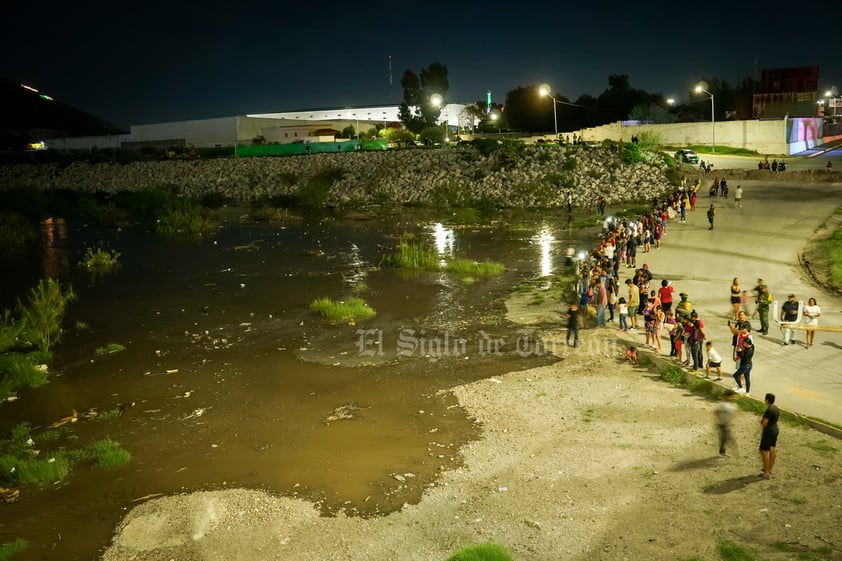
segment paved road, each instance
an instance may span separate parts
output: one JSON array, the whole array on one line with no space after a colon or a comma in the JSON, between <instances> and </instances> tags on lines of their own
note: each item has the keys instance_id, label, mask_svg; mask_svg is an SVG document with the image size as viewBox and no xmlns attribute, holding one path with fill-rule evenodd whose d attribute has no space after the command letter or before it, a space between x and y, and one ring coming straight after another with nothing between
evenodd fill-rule
<instances>
[{"instance_id":1,"label":"paved road","mask_svg":"<svg viewBox=\"0 0 842 561\"><path fill-rule=\"evenodd\" d=\"M718 210L714 231L709 231L705 211L711 202L707 194L710 180L705 180L695 212L689 212L686 225L671 220L661 249L638 255L638 266L648 262L657 283L664 278L672 280L678 292L686 292L706 325L706 331L724 358L723 369L727 374L734 373L734 362L729 360L731 336L726 324L730 316L729 290L732 279L738 276L744 289L751 290L759 277L765 280L774 298L782 303L790 292L806 303L808 297L815 297L822 311L821 325L842 326L842 300L818 290L804 274L796 258L806 242L842 203L842 184L782 184L742 180L744 209L733 208L733 199L715 199ZM761 399L766 392L776 393L780 407L842 425L842 333L816 332L814 347L804 347L804 331L796 331L800 345L783 347L781 330L773 323L768 336L754 335L756 350L752 375L752 395ZM759 321L752 320L753 328L759 328Z\"/></svg>"}]
</instances>

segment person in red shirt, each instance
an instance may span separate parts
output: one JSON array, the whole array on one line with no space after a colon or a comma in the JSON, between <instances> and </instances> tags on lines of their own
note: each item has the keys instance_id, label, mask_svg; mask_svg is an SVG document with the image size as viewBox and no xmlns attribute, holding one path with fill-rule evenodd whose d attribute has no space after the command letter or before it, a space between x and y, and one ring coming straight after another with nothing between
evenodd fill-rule
<instances>
[{"instance_id":1,"label":"person in red shirt","mask_svg":"<svg viewBox=\"0 0 842 561\"><path fill-rule=\"evenodd\" d=\"M662 309L666 313L670 311L672 306L674 289L671 282L667 280L662 280L661 287L658 291L658 295Z\"/></svg>"}]
</instances>

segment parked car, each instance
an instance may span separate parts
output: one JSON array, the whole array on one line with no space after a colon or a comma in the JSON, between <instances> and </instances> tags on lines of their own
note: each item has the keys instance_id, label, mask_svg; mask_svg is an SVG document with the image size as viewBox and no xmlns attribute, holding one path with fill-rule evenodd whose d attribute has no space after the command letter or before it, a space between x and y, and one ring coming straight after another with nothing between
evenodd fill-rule
<instances>
[{"instance_id":1,"label":"parked car","mask_svg":"<svg viewBox=\"0 0 842 561\"><path fill-rule=\"evenodd\" d=\"M693 151L689 149L681 149L675 152L674 156L677 161L682 163L686 163L699 164L699 156Z\"/></svg>"}]
</instances>

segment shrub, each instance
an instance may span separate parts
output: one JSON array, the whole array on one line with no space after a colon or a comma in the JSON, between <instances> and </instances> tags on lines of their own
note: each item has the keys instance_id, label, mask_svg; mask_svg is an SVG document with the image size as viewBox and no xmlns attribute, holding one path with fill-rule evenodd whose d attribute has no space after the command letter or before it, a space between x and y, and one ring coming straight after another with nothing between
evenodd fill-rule
<instances>
[{"instance_id":1,"label":"shrub","mask_svg":"<svg viewBox=\"0 0 842 561\"><path fill-rule=\"evenodd\" d=\"M96 348L95 354L99 356L125 351L126 347L118 343L110 342L103 347Z\"/></svg>"},{"instance_id":2,"label":"shrub","mask_svg":"<svg viewBox=\"0 0 842 561\"><path fill-rule=\"evenodd\" d=\"M99 272L108 272L114 269L118 263L119 258L121 254L115 250L107 251L100 247L95 250L89 246L80 264L90 271Z\"/></svg>"},{"instance_id":3,"label":"shrub","mask_svg":"<svg viewBox=\"0 0 842 561\"><path fill-rule=\"evenodd\" d=\"M76 297L71 288L64 292L58 280L49 278L41 280L37 286L31 289L26 306L19 302L25 339L35 345L38 350L46 352L58 341L62 332L61 323L67 304Z\"/></svg>"},{"instance_id":4,"label":"shrub","mask_svg":"<svg viewBox=\"0 0 842 561\"><path fill-rule=\"evenodd\" d=\"M296 196L296 201L299 206L306 209L316 209L324 207L327 202L330 190L334 183L344 178L346 172L343 169L334 167L323 170L313 176L304 184L299 187Z\"/></svg>"},{"instance_id":5,"label":"shrub","mask_svg":"<svg viewBox=\"0 0 842 561\"><path fill-rule=\"evenodd\" d=\"M7 212L0 212L0 251L5 254L10 255L14 255L23 253L38 239L39 233L38 229L29 221L23 216L17 213Z\"/></svg>"},{"instance_id":6,"label":"shrub","mask_svg":"<svg viewBox=\"0 0 842 561\"><path fill-rule=\"evenodd\" d=\"M500 164L503 168L510 169L517 166L522 162L525 149L525 144L523 141L506 138L501 141L498 152L497 157Z\"/></svg>"},{"instance_id":7,"label":"shrub","mask_svg":"<svg viewBox=\"0 0 842 561\"><path fill-rule=\"evenodd\" d=\"M498 150L500 146L499 142L495 139L483 138L477 138L470 143L483 155L487 157Z\"/></svg>"},{"instance_id":8,"label":"shrub","mask_svg":"<svg viewBox=\"0 0 842 561\"><path fill-rule=\"evenodd\" d=\"M210 224L204 214L204 210L195 198L175 198L167 202L158 212L155 225L155 231L160 234L170 236L178 234L197 234L209 230Z\"/></svg>"}]
</instances>

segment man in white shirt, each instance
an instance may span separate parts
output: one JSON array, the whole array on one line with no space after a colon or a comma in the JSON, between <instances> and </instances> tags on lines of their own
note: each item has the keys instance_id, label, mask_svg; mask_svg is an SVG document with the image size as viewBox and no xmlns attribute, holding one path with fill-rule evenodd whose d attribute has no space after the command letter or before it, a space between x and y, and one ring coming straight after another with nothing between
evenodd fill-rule
<instances>
[{"instance_id":1,"label":"man in white shirt","mask_svg":"<svg viewBox=\"0 0 842 561\"><path fill-rule=\"evenodd\" d=\"M715 350L711 341L707 341L705 347L707 352L708 360L705 365L706 379L711 378L711 369L715 368L717 373L717 377L714 381L722 381L722 375L721 365L722 359L719 353Z\"/></svg>"}]
</instances>

